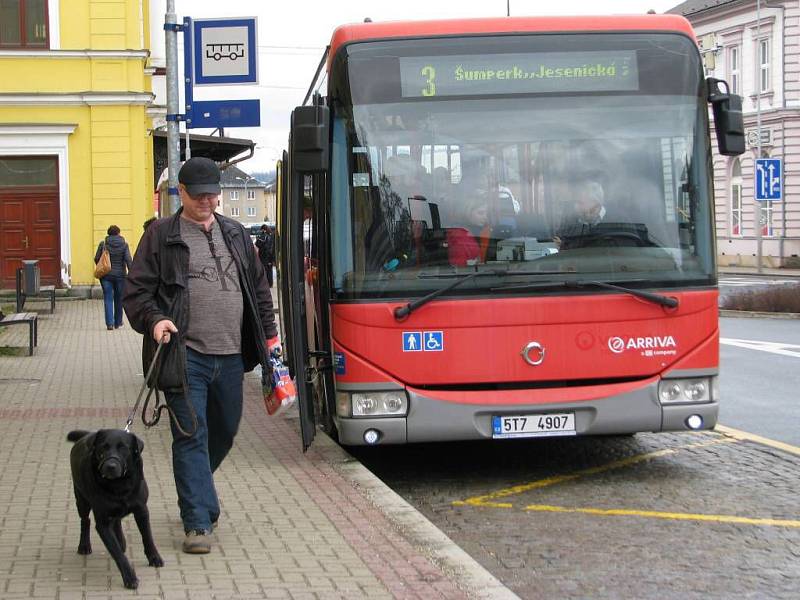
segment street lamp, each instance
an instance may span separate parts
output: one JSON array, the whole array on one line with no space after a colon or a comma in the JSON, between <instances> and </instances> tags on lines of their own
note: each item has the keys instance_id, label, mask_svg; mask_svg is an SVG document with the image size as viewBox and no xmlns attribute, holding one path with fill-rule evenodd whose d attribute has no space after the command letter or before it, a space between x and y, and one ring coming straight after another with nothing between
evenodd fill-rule
<instances>
[{"instance_id":1,"label":"street lamp","mask_svg":"<svg viewBox=\"0 0 800 600\"><path fill-rule=\"evenodd\" d=\"M235 179L239 180L244 182L244 198L245 204L248 199L247 192L247 190L248 182L252 180L253 181L258 181L257 179L246 174L246 178L245 178L238 176L234 176Z\"/></svg>"}]
</instances>

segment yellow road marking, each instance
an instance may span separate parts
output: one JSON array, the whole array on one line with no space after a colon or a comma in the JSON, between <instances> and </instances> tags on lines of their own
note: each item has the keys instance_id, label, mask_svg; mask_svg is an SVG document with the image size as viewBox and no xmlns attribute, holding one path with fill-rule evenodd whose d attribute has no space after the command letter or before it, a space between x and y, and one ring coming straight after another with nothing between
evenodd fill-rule
<instances>
[{"instance_id":1,"label":"yellow road marking","mask_svg":"<svg viewBox=\"0 0 800 600\"><path fill-rule=\"evenodd\" d=\"M580 513L607 516L634 516L672 520L699 521L722 523L731 523L764 526L770 526L800 528L800 521L796 520L740 517L728 515L716 515L666 512L620 509L573 508L545 505L529 505L524 508L528 511L570 513Z\"/></svg>"},{"instance_id":2,"label":"yellow road marking","mask_svg":"<svg viewBox=\"0 0 800 600\"><path fill-rule=\"evenodd\" d=\"M462 501L455 501L451 504L458 506L485 506L497 508L513 508L513 504L505 502L496 502L496 500L523 493L531 490L543 488L588 476L633 465L651 459L676 453L680 450L703 447L720 443L726 443L738 441L731 437L720 437L707 441L689 444L672 449L659 450L618 460L607 464L582 470L569 474L555 476L504 489L485 495L472 497Z\"/></svg>"},{"instance_id":3,"label":"yellow road marking","mask_svg":"<svg viewBox=\"0 0 800 600\"><path fill-rule=\"evenodd\" d=\"M746 440L751 441L785 451L796 455L800 455L800 447L795 446L746 432L717 424L715 430L738 440Z\"/></svg>"},{"instance_id":4,"label":"yellow road marking","mask_svg":"<svg viewBox=\"0 0 800 600\"><path fill-rule=\"evenodd\" d=\"M498 508L515 508L511 502L497 502L496 500L592 475L629 466L658 457L674 454L681 450L704 447L720 443L726 443L749 440L800 455L800 448L727 427L717 425L716 430L727 437L716 437L710 440L642 454L615 461L596 467L585 469L569 474L555 476L503 489L485 495L472 497L462 501L453 501L454 506L474 506ZM532 504L523 508L527 511L571 513L578 513L605 516L634 516L659 519L744 524L749 525L800 528L800 520L741 517L730 515L719 515L665 512L627 509L573 508L548 505Z\"/></svg>"}]
</instances>

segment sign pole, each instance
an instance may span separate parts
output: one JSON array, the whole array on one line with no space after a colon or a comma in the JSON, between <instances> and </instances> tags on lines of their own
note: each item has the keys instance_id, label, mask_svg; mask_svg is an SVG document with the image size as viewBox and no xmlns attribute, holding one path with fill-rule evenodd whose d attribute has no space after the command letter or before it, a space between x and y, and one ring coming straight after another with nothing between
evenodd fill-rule
<instances>
[{"instance_id":1,"label":"sign pole","mask_svg":"<svg viewBox=\"0 0 800 600\"><path fill-rule=\"evenodd\" d=\"M756 224L757 246L757 273L762 275L762 243L763 239L762 230L762 221L763 213L761 201L756 200ZM758 135L757 152L757 159L762 158L761 153L761 113L760 109L761 93L761 74L759 69L757 87L758 91L757 98L757 131ZM757 37L759 64L760 66L760 0L757 0ZM758 187L758 178L757 169L754 169L754 187ZM758 198L757 189L753 197Z\"/></svg>"},{"instance_id":2,"label":"sign pole","mask_svg":"<svg viewBox=\"0 0 800 600\"><path fill-rule=\"evenodd\" d=\"M192 19L189 17L184 17L183 21L184 41L184 92L185 114L185 160L191 159L190 140L190 128L192 127L193 81L193 71L192 54L193 46Z\"/></svg>"},{"instance_id":3,"label":"sign pole","mask_svg":"<svg viewBox=\"0 0 800 600\"><path fill-rule=\"evenodd\" d=\"M167 0L167 12L165 16L165 36L167 87L167 139L168 161L168 209L170 214L176 213L180 205L180 200L178 192L178 173L180 161L179 99L177 35L180 28L175 12L175 0ZM162 214L158 216L166 216Z\"/></svg>"}]
</instances>

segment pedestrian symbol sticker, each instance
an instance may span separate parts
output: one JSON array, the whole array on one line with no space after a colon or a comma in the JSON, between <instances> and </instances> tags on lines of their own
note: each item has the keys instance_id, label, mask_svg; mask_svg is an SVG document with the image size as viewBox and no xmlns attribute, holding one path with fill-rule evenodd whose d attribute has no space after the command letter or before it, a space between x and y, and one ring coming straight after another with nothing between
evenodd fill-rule
<instances>
[{"instance_id":1,"label":"pedestrian symbol sticker","mask_svg":"<svg viewBox=\"0 0 800 600\"><path fill-rule=\"evenodd\" d=\"M403 352L413 352L422 351L422 332L416 331L418 332L402 332L402 338Z\"/></svg>"},{"instance_id":2,"label":"pedestrian symbol sticker","mask_svg":"<svg viewBox=\"0 0 800 600\"><path fill-rule=\"evenodd\" d=\"M424 334L424 351L443 351L443 331L426 331Z\"/></svg>"}]
</instances>

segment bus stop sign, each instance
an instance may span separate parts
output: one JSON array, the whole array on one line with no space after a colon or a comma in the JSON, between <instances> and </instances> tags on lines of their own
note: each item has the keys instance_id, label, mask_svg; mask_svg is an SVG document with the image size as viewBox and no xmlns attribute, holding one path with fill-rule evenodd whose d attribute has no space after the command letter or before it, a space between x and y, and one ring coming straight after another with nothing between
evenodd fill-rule
<instances>
[{"instance_id":1,"label":"bus stop sign","mask_svg":"<svg viewBox=\"0 0 800 600\"><path fill-rule=\"evenodd\" d=\"M758 201L780 201L782 198L782 159L756 159L755 170L755 199Z\"/></svg>"},{"instance_id":2,"label":"bus stop sign","mask_svg":"<svg viewBox=\"0 0 800 600\"><path fill-rule=\"evenodd\" d=\"M192 21L192 33L194 56L194 85L258 84L256 62L257 53L256 40L256 17L228 19L200 19Z\"/></svg>"}]
</instances>

